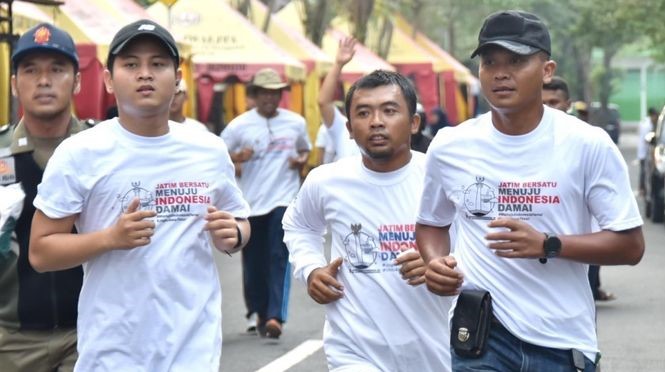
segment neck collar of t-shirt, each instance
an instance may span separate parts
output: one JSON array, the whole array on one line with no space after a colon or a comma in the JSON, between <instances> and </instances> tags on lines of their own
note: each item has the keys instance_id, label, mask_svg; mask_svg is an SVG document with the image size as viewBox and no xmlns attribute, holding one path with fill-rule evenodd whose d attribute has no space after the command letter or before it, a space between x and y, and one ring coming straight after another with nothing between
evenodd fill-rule
<instances>
[{"instance_id":1,"label":"neck collar of t-shirt","mask_svg":"<svg viewBox=\"0 0 665 372\"><path fill-rule=\"evenodd\" d=\"M396 170L388 172L380 172L374 171L366 167L362 160L358 163L360 163L361 172L365 180L372 184L379 185L390 185L399 183L409 176L412 162L413 158L413 153L412 158L407 164Z\"/></svg>"},{"instance_id":2,"label":"neck collar of t-shirt","mask_svg":"<svg viewBox=\"0 0 665 372\"><path fill-rule=\"evenodd\" d=\"M123 127L120 123L117 117L113 119L113 128L115 132L129 143L145 147L154 147L161 146L168 141L169 141L172 136L170 131L163 135L159 136L143 136L135 134L129 131Z\"/></svg>"},{"instance_id":3,"label":"neck collar of t-shirt","mask_svg":"<svg viewBox=\"0 0 665 372\"><path fill-rule=\"evenodd\" d=\"M491 115L488 115L490 126L490 132L492 137L498 142L515 146L531 142L540 137L544 133L546 133L551 124L552 115L550 111L552 109L545 107L540 121L536 127L528 133L520 135L508 135L501 132L494 127L491 119Z\"/></svg>"}]
</instances>

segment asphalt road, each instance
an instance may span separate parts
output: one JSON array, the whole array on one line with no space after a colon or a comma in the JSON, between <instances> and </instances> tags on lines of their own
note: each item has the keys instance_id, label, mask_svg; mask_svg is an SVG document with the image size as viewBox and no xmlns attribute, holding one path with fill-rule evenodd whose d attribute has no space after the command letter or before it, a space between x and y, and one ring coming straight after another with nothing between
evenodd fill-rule
<instances>
[{"instance_id":1,"label":"asphalt road","mask_svg":"<svg viewBox=\"0 0 665 372\"><path fill-rule=\"evenodd\" d=\"M644 228L647 250L642 262L636 266L602 267L601 280L603 287L615 294L618 298L611 302L597 304L599 342L602 354L601 366L602 372L665 372L665 354L662 350L665 345L665 249L665 226L646 221ZM223 325L224 340L221 371L230 372L315 372L327 370L324 355L320 346L324 315L323 308L308 297L302 284L294 281L291 289L289 317L282 337L278 340L263 339L245 332L246 324L244 316L245 309L242 297L242 276L240 256L229 257L216 255L224 294L223 314L224 318ZM626 160L635 186L637 166L634 160L637 137L633 130L622 134L619 145Z\"/></svg>"}]
</instances>

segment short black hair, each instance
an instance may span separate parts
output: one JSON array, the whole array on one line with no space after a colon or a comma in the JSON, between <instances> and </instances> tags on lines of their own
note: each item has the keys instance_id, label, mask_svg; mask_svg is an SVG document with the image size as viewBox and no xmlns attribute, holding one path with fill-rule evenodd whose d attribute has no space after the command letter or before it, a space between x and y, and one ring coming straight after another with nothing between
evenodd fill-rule
<instances>
[{"instance_id":1,"label":"short black hair","mask_svg":"<svg viewBox=\"0 0 665 372\"><path fill-rule=\"evenodd\" d=\"M351 103L354 93L360 89L370 89L382 86L391 85L395 85L400 88L405 99L410 116L416 115L417 95L414 87L411 81L401 74L395 72L383 70L376 70L356 81L349 90L345 98L345 111L348 119L350 117Z\"/></svg>"},{"instance_id":2,"label":"short black hair","mask_svg":"<svg viewBox=\"0 0 665 372\"><path fill-rule=\"evenodd\" d=\"M648 111L648 115L659 115L659 112L653 107L649 107Z\"/></svg>"},{"instance_id":3,"label":"short black hair","mask_svg":"<svg viewBox=\"0 0 665 372\"><path fill-rule=\"evenodd\" d=\"M563 91L565 94L565 98L568 99L570 98L568 86L566 80L561 77L557 76L553 76L550 82L548 83L543 84L543 89L546 90L554 91L559 90Z\"/></svg>"}]
</instances>

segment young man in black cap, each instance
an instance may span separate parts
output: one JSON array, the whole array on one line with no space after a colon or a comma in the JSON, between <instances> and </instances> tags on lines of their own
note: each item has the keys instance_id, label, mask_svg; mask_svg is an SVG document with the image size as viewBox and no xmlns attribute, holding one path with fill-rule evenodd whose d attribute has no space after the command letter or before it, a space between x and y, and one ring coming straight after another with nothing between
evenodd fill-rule
<instances>
[{"instance_id":1,"label":"young man in black cap","mask_svg":"<svg viewBox=\"0 0 665 372\"><path fill-rule=\"evenodd\" d=\"M248 207L235 183L232 165L224 142L210 133L189 130L168 120L170 104L180 78L178 50L172 36L163 28L149 20L140 20L121 29L111 41L104 79L108 91L115 94L120 115L63 142L50 160L34 203L37 209L33 222L29 261L40 271L62 270L83 263L85 276L80 296L78 325L79 337L77 371L173 371L177 370L218 371L221 351L221 292L210 246L229 253L241 249L249 237ZM69 234L75 224L79 235Z\"/></svg>"},{"instance_id":2,"label":"young man in black cap","mask_svg":"<svg viewBox=\"0 0 665 372\"><path fill-rule=\"evenodd\" d=\"M431 143L417 227L417 243L428 265L426 283L432 292L445 296L454 295L465 289L481 289L490 292L494 304L487 347L476 359L454 351L451 362L455 371L491 370L500 371L530 371L594 371L599 356L595 328L595 309L586 273L589 264L618 265L639 263L644 251L642 222L630 185L625 163L615 145L603 130L580 122L572 116L543 105L541 87L553 77L556 65L550 58L550 40L547 28L534 14L518 11L503 11L488 16L480 32L478 48L471 54L480 56L479 74L482 90L490 104L491 112L456 127L446 128ZM451 327L451 337L462 350L469 339L468 329ZM454 247L450 246L448 232L453 219L458 226ZM591 234L591 217L598 221L601 231Z\"/></svg>"},{"instance_id":3,"label":"young man in black cap","mask_svg":"<svg viewBox=\"0 0 665 372\"><path fill-rule=\"evenodd\" d=\"M35 209L32 205L47 162L55 149L66 137L85 128L71 114L73 95L79 91L80 78L77 52L72 38L64 31L50 24L39 24L24 33L19 39L12 56L13 72L11 79L12 91L23 108L23 116L17 125L5 134L10 148L0 155L0 185L20 183L25 195L22 211L14 230L17 241L0 240L0 368L3 372L22 371L72 371L76 358L76 331L77 305L82 279L81 266L73 266L67 270L44 274L36 272L27 261L32 218Z\"/></svg>"}]
</instances>

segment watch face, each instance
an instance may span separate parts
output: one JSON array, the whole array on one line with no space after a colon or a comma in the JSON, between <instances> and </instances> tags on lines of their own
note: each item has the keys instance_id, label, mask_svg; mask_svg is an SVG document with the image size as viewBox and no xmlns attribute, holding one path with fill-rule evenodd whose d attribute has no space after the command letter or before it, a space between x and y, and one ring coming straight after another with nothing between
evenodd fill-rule
<instances>
[{"instance_id":1,"label":"watch face","mask_svg":"<svg viewBox=\"0 0 665 372\"><path fill-rule=\"evenodd\" d=\"M557 236L548 234L545 242L544 247L545 253L547 258L552 258L558 256L561 249L561 241Z\"/></svg>"}]
</instances>

